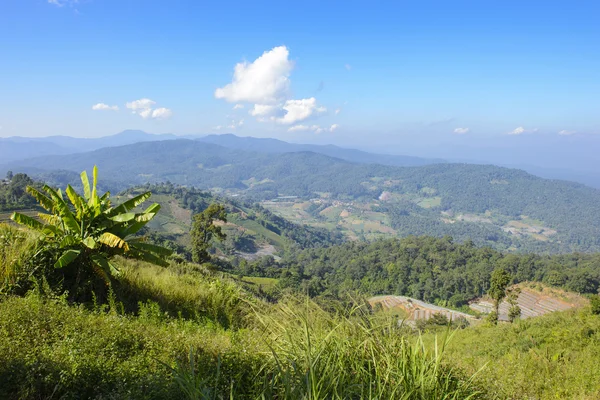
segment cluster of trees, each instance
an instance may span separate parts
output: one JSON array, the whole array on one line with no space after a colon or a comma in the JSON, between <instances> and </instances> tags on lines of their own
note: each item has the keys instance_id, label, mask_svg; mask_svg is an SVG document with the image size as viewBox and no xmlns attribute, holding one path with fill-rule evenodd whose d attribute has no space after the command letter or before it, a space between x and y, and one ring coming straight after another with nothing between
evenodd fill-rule
<instances>
[{"instance_id":1,"label":"cluster of trees","mask_svg":"<svg viewBox=\"0 0 600 400\"><path fill-rule=\"evenodd\" d=\"M505 254L487 247L476 247L472 240L461 244L448 237L441 238L425 237L408 237L403 239L380 240L370 243L351 243L325 248L308 249L286 255L280 262L266 258L244 267L247 271L259 271L272 274L280 267L280 284L284 287L296 288L312 296L332 296L341 299L347 291L358 291L368 295L385 294L404 295L434 303L458 307L465 305L470 300L488 293L493 271L501 269L510 275L510 283L534 280L580 293L597 293L600 283L600 254L586 254L578 253L550 256L530 254Z\"/></svg>"},{"instance_id":2,"label":"cluster of trees","mask_svg":"<svg viewBox=\"0 0 600 400\"><path fill-rule=\"evenodd\" d=\"M9 170L5 180L0 180L0 211L10 211L20 209L32 208L37 206L35 199L27 193L27 186L32 186L41 187L41 184L34 182L28 175L20 173L14 174Z\"/></svg>"}]
</instances>

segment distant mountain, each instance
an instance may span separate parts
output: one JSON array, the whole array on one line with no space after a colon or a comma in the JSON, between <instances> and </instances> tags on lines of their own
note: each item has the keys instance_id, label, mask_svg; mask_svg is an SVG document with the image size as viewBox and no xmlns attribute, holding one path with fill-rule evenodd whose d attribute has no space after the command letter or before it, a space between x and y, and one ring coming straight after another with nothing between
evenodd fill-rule
<instances>
[{"instance_id":1,"label":"distant mountain","mask_svg":"<svg viewBox=\"0 0 600 400\"><path fill-rule=\"evenodd\" d=\"M136 130L127 130L120 133L109 136L97 138L77 138L66 136L52 136L39 138L19 137L0 138L0 163L8 162L40 156L51 155L61 155L85 152L107 147L121 146L141 142L175 139L176 135L168 134L155 135Z\"/></svg>"},{"instance_id":2,"label":"distant mountain","mask_svg":"<svg viewBox=\"0 0 600 400\"><path fill-rule=\"evenodd\" d=\"M305 202L303 206L321 222L328 214L333 227L345 214L355 215L361 225L361 216L376 215L385 219L386 227L400 236L412 234L449 235L461 240L472 239L475 243L493 246L500 249L516 249L541 252L600 251L600 191L576 183L538 178L523 171L487 165L455 164L435 164L416 167L403 167L356 163L311 152L271 153L234 149L196 140L179 139L107 148L67 156L48 156L15 162L0 167L0 175L8 169L40 175L40 171L66 170L71 172L44 172L45 179L62 186L67 182L77 183L74 173L98 165L102 177L115 184L116 189L128 186L169 181L173 183L221 191L256 200L274 199L281 196L297 196ZM335 199L339 204L326 208ZM309 205L314 198L322 199Z\"/></svg>"},{"instance_id":3,"label":"distant mountain","mask_svg":"<svg viewBox=\"0 0 600 400\"><path fill-rule=\"evenodd\" d=\"M267 138L241 137L231 134L223 134L219 135L211 135L197 139L202 142L215 144L234 149L259 152L274 153L302 152L307 151L325 155L348 161L367 164L377 164L399 166L417 166L440 163L444 163L447 161L440 159L431 159L401 155L377 154L365 152L360 150L348 149L332 145L294 144L275 139Z\"/></svg>"}]
</instances>

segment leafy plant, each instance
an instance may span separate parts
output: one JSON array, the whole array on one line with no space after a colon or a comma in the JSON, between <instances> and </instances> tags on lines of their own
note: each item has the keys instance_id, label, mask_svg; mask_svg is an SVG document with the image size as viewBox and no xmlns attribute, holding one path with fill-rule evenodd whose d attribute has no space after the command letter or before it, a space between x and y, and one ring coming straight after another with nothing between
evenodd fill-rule
<instances>
[{"instance_id":1,"label":"leafy plant","mask_svg":"<svg viewBox=\"0 0 600 400\"><path fill-rule=\"evenodd\" d=\"M84 192L82 197L68 184L65 192L70 204L66 201L62 191L44 184L41 191L31 186L26 189L48 213L38 213L39 220L17 212L13 213L11 219L19 224L26 226L41 233L42 248L46 254L50 254L54 269L64 271L63 280L74 279L75 288L79 290L80 284L94 275L101 278L106 284L110 284L110 277L118 275L119 271L110 260L113 256L118 255L147 261L161 265L165 265L164 257L169 255L172 251L146 242L145 237L132 237L154 218L161 206L154 203L140 213L132 211L151 197L151 192L142 193L117 206L111 204L109 191L100 196L97 191L97 166L93 170L93 182L91 186L86 171L81 172L81 180Z\"/></svg>"}]
</instances>

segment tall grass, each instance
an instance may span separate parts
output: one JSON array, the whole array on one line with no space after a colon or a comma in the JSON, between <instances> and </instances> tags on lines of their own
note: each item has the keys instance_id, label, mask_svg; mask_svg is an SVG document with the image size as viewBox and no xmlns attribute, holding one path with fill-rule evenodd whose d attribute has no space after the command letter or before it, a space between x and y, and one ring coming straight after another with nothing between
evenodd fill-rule
<instances>
[{"instance_id":1,"label":"tall grass","mask_svg":"<svg viewBox=\"0 0 600 400\"><path fill-rule=\"evenodd\" d=\"M27 268L31 259L35 252L36 246L38 242L38 236L34 233L30 231L7 224L0 223L0 293L4 293L14 290L16 287L25 276L29 272Z\"/></svg>"},{"instance_id":2,"label":"tall grass","mask_svg":"<svg viewBox=\"0 0 600 400\"><path fill-rule=\"evenodd\" d=\"M271 399L397 399L405 400L422 399L466 399L475 398L479 395L471 386L470 379L464 379L444 365L443 355L448 336L430 351L421 340L412 343L403 336L395 323L375 326L362 307L357 307L347 316L333 316L325 312L312 302L301 303L294 299L288 299L270 311L256 310L257 317L262 327L262 342L266 348L261 354L262 363L255 382L261 386L253 388L256 398ZM178 364L173 376L189 399L213 399L217 390L205 379L195 372L194 364L191 360L188 368ZM242 393L231 391L229 397L238 398ZM196 384L196 390L190 390Z\"/></svg>"}]
</instances>

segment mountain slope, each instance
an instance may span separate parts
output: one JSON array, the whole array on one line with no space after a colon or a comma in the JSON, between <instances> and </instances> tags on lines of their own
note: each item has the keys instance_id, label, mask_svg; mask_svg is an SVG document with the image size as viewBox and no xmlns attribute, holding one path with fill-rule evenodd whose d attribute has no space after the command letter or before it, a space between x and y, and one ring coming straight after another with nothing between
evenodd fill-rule
<instances>
[{"instance_id":1,"label":"mountain slope","mask_svg":"<svg viewBox=\"0 0 600 400\"><path fill-rule=\"evenodd\" d=\"M400 155L376 154L358 150L343 148L333 145L294 144L275 139L267 138L241 137L231 134L223 134L221 135L210 135L196 140L204 142L215 144L234 149L249 151L254 151L270 153L308 152L312 152L353 162L369 164L373 163L385 165L404 166L417 166L438 163L443 163L446 161L439 159L428 159L424 158Z\"/></svg>"},{"instance_id":2,"label":"mountain slope","mask_svg":"<svg viewBox=\"0 0 600 400\"><path fill-rule=\"evenodd\" d=\"M0 138L0 159L3 162L8 162L40 156L51 155L61 155L85 152L107 147L121 146L141 142L173 139L177 137L169 134L157 135L150 134L137 130L127 130L114 135L97 138L77 138L66 136L54 136L38 138L18 137Z\"/></svg>"},{"instance_id":3,"label":"mountain slope","mask_svg":"<svg viewBox=\"0 0 600 400\"><path fill-rule=\"evenodd\" d=\"M487 165L455 164L437 164L418 167L400 167L354 163L310 152L274 154L243 151L191 140L168 140L103 149L66 157L51 156L14 163L3 168L23 172L60 169L78 172L97 163L103 176L122 185L131 185L169 181L174 183L221 191L260 200L270 200L282 196L297 196L308 203L307 208L315 218L315 225L324 219L325 207L338 207L329 227L338 225L343 214L360 218L368 212L385 217L386 229L401 236L412 234L451 235L460 240L472 239L478 244L494 246L503 249L561 252L573 250L590 251L600 249L600 191L575 183L542 179L522 171Z\"/></svg>"}]
</instances>

